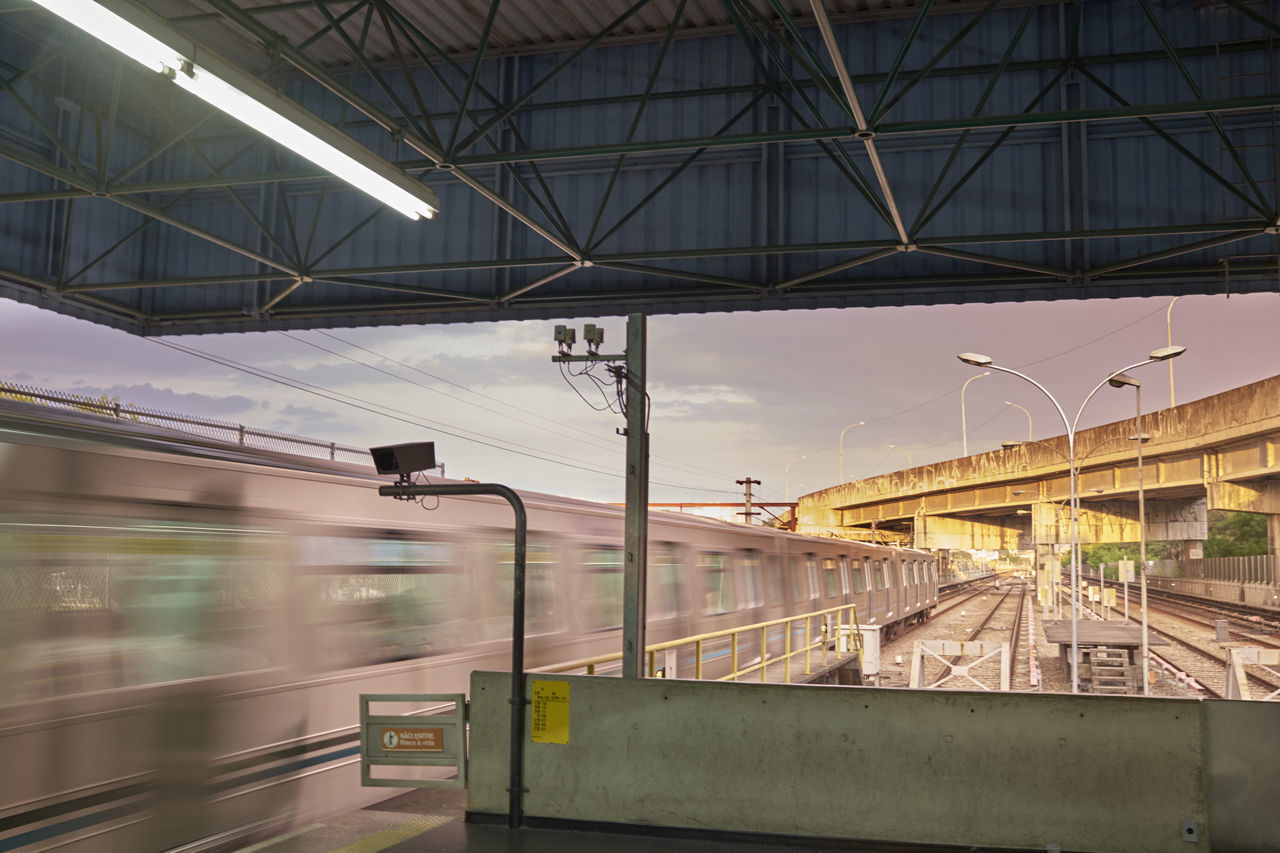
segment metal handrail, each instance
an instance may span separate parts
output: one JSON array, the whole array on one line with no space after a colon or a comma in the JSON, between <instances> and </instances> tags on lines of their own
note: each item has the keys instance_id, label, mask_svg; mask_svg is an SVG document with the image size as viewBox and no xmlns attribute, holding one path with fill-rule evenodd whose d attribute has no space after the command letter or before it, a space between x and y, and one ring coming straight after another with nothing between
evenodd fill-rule
<instances>
[{"instance_id":1,"label":"metal handrail","mask_svg":"<svg viewBox=\"0 0 1280 853\"><path fill-rule=\"evenodd\" d=\"M244 447L288 453L295 455L365 464L369 463L367 449L254 428L228 422L149 409L132 404L102 401L81 395L57 392L0 381L0 397L55 408L70 408L82 412L118 420L129 421L170 429L185 434Z\"/></svg>"},{"instance_id":2,"label":"metal handrail","mask_svg":"<svg viewBox=\"0 0 1280 853\"><path fill-rule=\"evenodd\" d=\"M784 683L791 683L792 659L804 654L804 674L812 674L813 650L821 648L820 666L827 667L828 643L835 642L835 661L856 656L861 660L862 646L855 604L846 604L809 613L784 617L647 645L646 649L648 677L657 677L657 653L693 645L695 657L695 680L703 680L703 647L705 643L728 637L732 643L731 672L718 677L717 681L738 680L742 676L759 671L761 682L768 682L768 667L782 664L784 668ZM620 661L623 656L621 651L537 668L536 672L561 673L583 670L593 676L601 665ZM744 667L739 666L738 658L739 638L749 632L760 630L761 659ZM786 624L783 655L773 658L768 657L768 628ZM792 648L792 624L804 622L805 642L798 648ZM821 619L816 638L813 631L815 619ZM841 638L846 640L844 652L841 648ZM834 632L831 622L830 616L834 616Z\"/></svg>"}]
</instances>

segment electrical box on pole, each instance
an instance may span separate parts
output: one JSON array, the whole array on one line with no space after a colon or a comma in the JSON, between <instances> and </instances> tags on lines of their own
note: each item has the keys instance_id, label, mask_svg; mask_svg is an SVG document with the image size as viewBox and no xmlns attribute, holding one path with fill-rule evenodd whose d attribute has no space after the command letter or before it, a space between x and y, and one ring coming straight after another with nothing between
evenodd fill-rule
<instances>
[{"instance_id":1,"label":"electrical box on pole","mask_svg":"<svg viewBox=\"0 0 1280 853\"><path fill-rule=\"evenodd\" d=\"M647 337L647 317L640 313L628 314L626 352L621 355L601 355L599 351L604 339L604 330L593 324L586 324L583 335L588 351L584 356L571 353L577 337L574 328L558 325L554 331L559 353L551 358L564 372L566 364L588 363L582 372L587 373L599 362L611 362L607 368L618 388L617 409L626 417L626 428L618 431L626 436L626 493L623 594L623 652L622 673L624 677L643 677L645 670L646 578L649 468L648 422L648 401L645 378ZM568 368L568 375L583 375Z\"/></svg>"}]
</instances>

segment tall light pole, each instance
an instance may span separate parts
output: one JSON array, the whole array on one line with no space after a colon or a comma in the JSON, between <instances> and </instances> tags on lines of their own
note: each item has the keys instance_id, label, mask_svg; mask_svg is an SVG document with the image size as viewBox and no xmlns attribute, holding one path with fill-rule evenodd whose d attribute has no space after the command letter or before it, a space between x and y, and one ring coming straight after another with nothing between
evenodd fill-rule
<instances>
[{"instance_id":1,"label":"tall light pole","mask_svg":"<svg viewBox=\"0 0 1280 853\"><path fill-rule=\"evenodd\" d=\"M962 386L961 395L962 427L962 442L963 456L968 456L967 443L967 427L965 401L965 394L968 384L975 380L989 375L991 371L986 371L967 380Z\"/></svg>"},{"instance_id":2,"label":"tall light pole","mask_svg":"<svg viewBox=\"0 0 1280 853\"><path fill-rule=\"evenodd\" d=\"M1130 438L1137 441L1138 512L1140 557L1139 561L1141 590L1140 602L1142 633L1142 650L1141 654L1142 666L1143 696L1149 696L1148 656L1149 652L1148 637L1147 588L1145 535L1145 514L1143 468L1143 444L1148 438L1142 430L1141 384L1138 380L1121 373L1109 380L1112 387L1119 388L1129 386L1135 388L1136 408L1136 434Z\"/></svg>"},{"instance_id":3,"label":"tall light pole","mask_svg":"<svg viewBox=\"0 0 1280 853\"><path fill-rule=\"evenodd\" d=\"M1081 405L1073 421L1068 421L1066 414L1056 399L1043 385L1030 377L1015 370L996 365L989 356L975 353L962 353L957 356L964 363L1016 375L1036 386L1052 402L1063 421L1068 440L1068 454L1071 515L1070 536L1071 558L1071 677L1073 694L1079 693L1078 670L1078 639L1079 563L1078 530L1079 523L1078 474L1075 455L1075 442L1076 428L1083 411L1094 394L1116 376L1139 367L1173 358L1185 352L1185 347L1171 346L1153 351L1147 359L1113 372L1096 385Z\"/></svg>"},{"instance_id":4,"label":"tall light pole","mask_svg":"<svg viewBox=\"0 0 1280 853\"><path fill-rule=\"evenodd\" d=\"M914 467L914 464L911 455L908 450L902 447L891 444L888 445L889 448L898 450L902 452L906 455L909 467Z\"/></svg>"},{"instance_id":5,"label":"tall light pole","mask_svg":"<svg viewBox=\"0 0 1280 853\"><path fill-rule=\"evenodd\" d=\"M1174 296L1170 302L1166 312L1167 346L1172 347L1171 318L1171 312L1174 305L1180 297ZM1171 408L1175 406L1174 384L1174 374L1172 361L1169 366L1170 404Z\"/></svg>"},{"instance_id":6,"label":"tall light pole","mask_svg":"<svg viewBox=\"0 0 1280 853\"><path fill-rule=\"evenodd\" d=\"M1032 440L1032 419L1028 410L1024 407L1010 401L1004 401L1005 405L1017 408L1023 411L1027 418L1028 426L1028 436L1027 441L1029 444Z\"/></svg>"},{"instance_id":7,"label":"tall light pole","mask_svg":"<svg viewBox=\"0 0 1280 853\"><path fill-rule=\"evenodd\" d=\"M789 473L791 465L796 461L800 461L807 458L807 455L802 455L789 461L785 468L785 500L789 502Z\"/></svg>"},{"instance_id":8,"label":"tall light pole","mask_svg":"<svg viewBox=\"0 0 1280 853\"><path fill-rule=\"evenodd\" d=\"M843 442L845 434L852 429L865 424L864 420L845 427L840 434L839 443L839 458L840 470L839 483L842 484L845 482L844 477L844 459Z\"/></svg>"}]
</instances>

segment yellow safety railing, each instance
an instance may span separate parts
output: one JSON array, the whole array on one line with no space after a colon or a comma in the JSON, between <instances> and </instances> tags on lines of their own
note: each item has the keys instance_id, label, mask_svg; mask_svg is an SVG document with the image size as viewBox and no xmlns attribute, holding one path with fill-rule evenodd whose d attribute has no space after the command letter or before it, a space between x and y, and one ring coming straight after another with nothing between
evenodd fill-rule
<instances>
[{"instance_id":1,"label":"yellow safety railing","mask_svg":"<svg viewBox=\"0 0 1280 853\"><path fill-rule=\"evenodd\" d=\"M659 671L658 656L660 652L692 648L694 657L694 679L704 679L704 647L728 637L731 644L730 672L716 677L720 681L738 681L743 676L758 672L760 682L767 682L770 668L783 667L783 683L792 683L792 659L804 655L804 674L811 674L816 651L820 667L826 668L829 654L836 663L857 656L861 663L862 646L855 605L850 604L794 616L780 618L739 627L701 634L646 646L648 677L656 677ZM600 666L620 661L623 655L617 652L539 668L537 672L564 673L580 671L593 676ZM740 638L759 631L761 659L742 667L739 663ZM783 655L771 659L768 655L768 630L778 625L784 625ZM793 648L792 634L799 633L798 623L803 623L804 643L798 648Z\"/></svg>"}]
</instances>

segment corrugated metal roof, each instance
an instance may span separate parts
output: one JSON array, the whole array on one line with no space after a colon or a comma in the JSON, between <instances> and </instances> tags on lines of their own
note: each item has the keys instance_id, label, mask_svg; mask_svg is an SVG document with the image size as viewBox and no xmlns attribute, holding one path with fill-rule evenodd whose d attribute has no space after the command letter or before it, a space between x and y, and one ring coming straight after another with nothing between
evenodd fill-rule
<instances>
[{"instance_id":1,"label":"corrugated metal roof","mask_svg":"<svg viewBox=\"0 0 1280 853\"><path fill-rule=\"evenodd\" d=\"M413 224L271 142L34 10L0 16L0 54L14 83L0 98L0 293L149 333L369 323L442 322L506 318L1109 296L1276 288L1277 124L1280 78L1274 3L1249 6L1263 21L1226 4L1154 2L1155 25L1132 3L1041 4L935 3L925 19L914 2L828 2L839 51L873 131L883 182L853 124L807 1L687 2L675 41L663 46L677 0L653 0L579 58L565 61L631 7L623 0L594 3L504 0L465 110L459 108L489 4L481 0L374 4L163 0L156 9L371 150L431 186L442 204L437 219ZM375 73L356 63L351 44L323 28L334 16ZM901 240L885 199L889 186L909 239Z\"/></svg>"}]
</instances>

